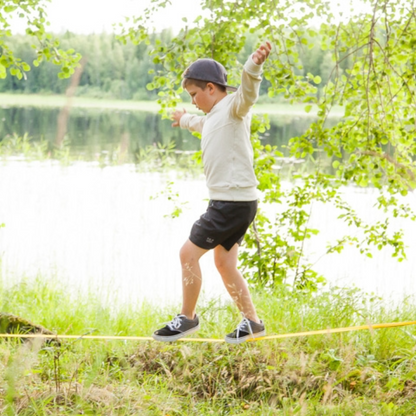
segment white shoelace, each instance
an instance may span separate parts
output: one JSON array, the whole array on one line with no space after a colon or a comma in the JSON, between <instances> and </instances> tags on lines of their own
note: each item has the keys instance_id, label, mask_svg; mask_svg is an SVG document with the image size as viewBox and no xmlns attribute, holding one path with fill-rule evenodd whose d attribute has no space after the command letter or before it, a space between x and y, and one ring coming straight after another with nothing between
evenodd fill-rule
<instances>
[{"instance_id":1,"label":"white shoelace","mask_svg":"<svg viewBox=\"0 0 416 416\"><path fill-rule=\"evenodd\" d=\"M181 320L179 316L175 316L173 320L171 322L167 323L168 328L173 331L174 330L178 330L181 325Z\"/></svg>"},{"instance_id":2,"label":"white shoelace","mask_svg":"<svg viewBox=\"0 0 416 416\"><path fill-rule=\"evenodd\" d=\"M254 339L254 335L251 327L250 322L245 316L242 320L237 327L236 331L236 338L239 338L239 335L240 331L248 332L249 332ZM246 329L247 326L248 330L248 331Z\"/></svg>"}]
</instances>

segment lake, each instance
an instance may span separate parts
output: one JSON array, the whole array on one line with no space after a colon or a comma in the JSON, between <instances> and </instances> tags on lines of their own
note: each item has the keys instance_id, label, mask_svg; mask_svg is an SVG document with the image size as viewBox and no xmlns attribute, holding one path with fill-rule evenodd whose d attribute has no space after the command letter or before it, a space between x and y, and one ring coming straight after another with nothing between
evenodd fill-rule
<instances>
[{"instance_id":1,"label":"lake","mask_svg":"<svg viewBox=\"0 0 416 416\"><path fill-rule=\"evenodd\" d=\"M75 291L91 290L107 302L118 301L136 303L143 301L179 303L181 296L180 270L178 250L187 238L192 224L207 207L207 191L202 177L184 178L174 171L168 174L139 171L135 165L128 163L98 169L96 163L85 161L65 166L55 161L25 161L18 158L9 158L0 162L0 222L7 225L0 230L0 250L2 277L9 285L25 277L29 278L39 277L61 281ZM416 259L413 254L416 248L416 227L414 223L397 221L395 227L405 227L409 259L399 264L392 258L387 250L376 252L373 260L361 255L350 246L343 253L324 256L328 241L335 241L346 229L337 219L333 206L314 204L310 226L321 230L319 236L306 242L305 254L312 262L316 262L315 269L326 277L330 284L353 285L388 298L399 299L405 295L416 294ZM121 135L129 133L131 150L155 143L166 143L173 138L181 149L194 150L198 148L198 140L178 129L171 129L169 121L160 121L157 115L148 113L72 109L68 133L74 150L90 156L94 161L94 155L119 144ZM43 137L52 142L55 136L58 110L29 108L2 108L0 115L2 135L16 130L20 134L27 131L36 139ZM356 210L369 220L378 214L372 207L377 195L375 190L350 187L344 190L346 198ZM229 299L212 262L212 253L208 253L202 260L204 299L217 297ZM289 116L278 121L265 139L273 144L305 129L310 119L291 120ZM174 182L174 190L178 192L180 202L186 202L183 215L173 220L167 216L173 210L173 203L162 196L154 198L170 181ZM415 208L415 197L412 192L406 199Z\"/></svg>"},{"instance_id":2,"label":"lake","mask_svg":"<svg viewBox=\"0 0 416 416\"><path fill-rule=\"evenodd\" d=\"M85 160L95 160L101 152L113 152L121 145L125 147L128 140L127 148L131 155L141 148L158 143L165 144L174 141L178 150L199 150L199 140L187 132L177 128L171 128L171 120L162 120L157 113L136 111L124 111L101 109L72 108L69 119L67 130L67 136L72 154L76 156L82 155ZM55 143L57 131L57 121L60 112L60 108L14 107L2 106L0 110L0 138L16 133L20 135L27 133L35 141L43 138L48 141L51 145ZM288 114L283 116L271 116L271 129L261 137L265 144L281 145L286 144L289 138L303 134L311 122L311 118Z\"/></svg>"}]
</instances>

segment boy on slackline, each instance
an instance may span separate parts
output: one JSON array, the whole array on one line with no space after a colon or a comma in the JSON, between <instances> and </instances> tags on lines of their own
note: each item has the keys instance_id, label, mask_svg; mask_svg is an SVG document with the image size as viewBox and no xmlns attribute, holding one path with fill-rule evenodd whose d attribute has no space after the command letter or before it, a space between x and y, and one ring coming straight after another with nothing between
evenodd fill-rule
<instances>
[{"instance_id":1,"label":"boy on slackline","mask_svg":"<svg viewBox=\"0 0 416 416\"><path fill-rule=\"evenodd\" d=\"M227 75L224 67L213 59L199 59L190 65L183 74L182 86L188 92L194 105L207 115L203 116L192 115L177 109L172 116L174 122L172 126L202 133L201 145L204 170L210 198L207 210L193 225L189 238L180 250L180 258L182 269L183 304L181 312L163 328L154 332L153 339L160 341L175 341L199 330L199 320L196 314L196 305L200 291L202 276L198 260L208 251L213 249L215 264L230 295L243 315L243 319L234 331L225 337L226 342L238 344L252 338L266 335L263 322L258 317L245 280L237 268L238 250L248 228L254 219L257 208L257 181L253 167L253 151L250 139L251 108L258 98L263 64L271 52L271 44L266 42L250 56L244 66L240 88L227 86ZM236 91L232 94L227 94L227 90Z\"/></svg>"}]
</instances>

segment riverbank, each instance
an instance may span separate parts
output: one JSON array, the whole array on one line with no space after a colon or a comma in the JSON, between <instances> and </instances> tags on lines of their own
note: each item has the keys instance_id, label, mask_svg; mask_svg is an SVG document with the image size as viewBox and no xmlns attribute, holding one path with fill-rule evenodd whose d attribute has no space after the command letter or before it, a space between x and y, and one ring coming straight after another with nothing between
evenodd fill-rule
<instances>
[{"instance_id":1,"label":"riverbank","mask_svg":"<svg viewBox=\"0 0 416 416\"><path fill-rule=\"evenodd\" d=\"M110 109L126 111L136 111L157 112L159 108L158 104L154 101L111 100L98 99L82 97L74 97L71 103L74 108L105 109ZM67 97L63 95L47 95L25 94L12 94L0 93L0 106L4 107L11 106L25 107L26 106L55 108L64 106L67 102ZM305 104L292 104L268 103L266 104L257 104L254 108L254 113L266 113L272 115L277 115L312 116L316 115L316 110L312 110L308 113L305 112ZM339 107L334 109L330 114L335 117L342 117L342 108ZM190 111L195 110L194 106L188 103L185 103L180 105Z\"/></svg>"},{"instance_id":2,"label":"riverbank","mask_svg":"<svg viewBox=\"0 0 416 416\"><path fill-rule=\"evenodd\" d=\"M48 345L22 344L12 340L0 340L0 414L32 415L36 414L165 415L305 415L410 415L416 412L415 392L416 356L414 345L416 327L397 328L264 341L235 346L225 344L189 343L160 344L153 341L135 342L77 340ZM68 291L60 283L37 280L6 287L0 282L0 310L21 316L60 334L84 334L149 336L155 328L172 317L179 305L161 306L119 304L116 308L105 307L95 293L68 298ZM411 320L416 316L416 305L411 299L405 300L396 308L354 289L333 289L319 294L295 293L282 286L272 294L258 293L254 296L259 312L265 320L269 334L295 332L372 323ZM196 337L220 338L234 327L240 318L233 305L212 300L198 308L202 326Z\"/></svg>"}]
</instances>

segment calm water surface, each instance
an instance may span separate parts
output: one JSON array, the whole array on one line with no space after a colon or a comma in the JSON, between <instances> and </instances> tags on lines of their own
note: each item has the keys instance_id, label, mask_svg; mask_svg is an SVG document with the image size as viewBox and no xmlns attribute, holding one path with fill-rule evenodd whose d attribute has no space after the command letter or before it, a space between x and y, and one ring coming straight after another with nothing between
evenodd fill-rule
<instances>
[{"instance_id":1,"label":"calm water surface","mask_svg":"<svg viewBox=\"0 0 416 416\"><path fill-rule=\"evenodd\" d=\"M178 150L199 150L199 141L188 132L177 128L172 128L170 120L162 120L158 114L137 111L133 112L125 111L72 108L67 127L67 136L71 150L76 154L82 154L86 160L94 160L96 155L104 151L114 151L121 143L124 147L127 138L129 153L134 153L139 149L156 143L165 144L174 141ZM56 141L57 121L60 109L29 107L0 107L0 140L6 136L15 133L22 135L26 133L35 140L46 139L52 146ZM310 124L312 118L287 115L276 117L271 117L271 129L261 137L265 144L281 145L286 144L289 138L302 134Z\"/></svg>"},{"instance_id":2,"label":"calm water surface","mask_svg":"<svg viewBox=\"0 0 416 416\"><path fill-rule=\"evenodd\" d=\"M133 165L99 168L92 163L80 162L68 167L51 162L25 162L9 160L0 164L0 221L7 225L0 231L0 248L2 275L10 284L24 277L40 276L60 280L70 287L81 290L90 289L100 294L103 300L116 298L123 301L136 302L144 300L178 302L181 296L180 269L177 251L187 238L191 225L205 209L207 194L203 178L183 180L174 176L167 177L157 173L138 173ZM336 213L332 206L315 204L313 208L311 227L322 229L319 237L308 241L305 253L313 261L318 261L315 267L333 284L354 285L386 297L393 295L416 294L415 264L416 228L414 223L397 224L405 227L409 258L401 264L392 259L387 251L377 252L373 259L366 258L350 247L340 255L321 256L325 251L328 242L340 237L345 230L336 219ZM204 297L219 297L229 298L213 265L211 252L202 259ZM376 196L375 192L349 188L345 190L346 197L356 210L369 220L375 217L375 211L371 208ZM173 180L182 201L188 201L183 215L176 219L166 218L174 206L163 198L151 199L169 180ZM412 205L416 205L415 196L411 195L408 200Z\"/></svg>"}]
</instances>

